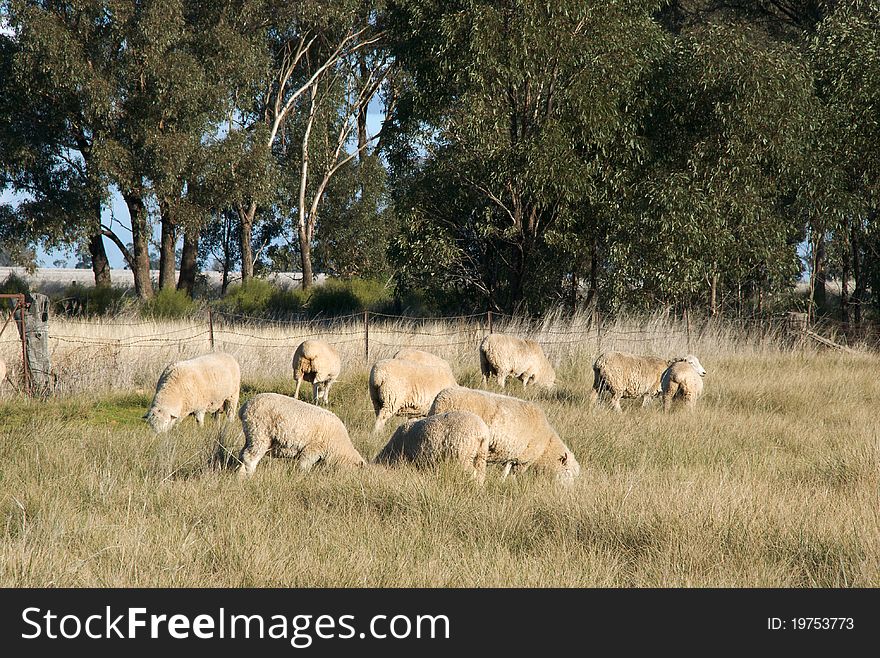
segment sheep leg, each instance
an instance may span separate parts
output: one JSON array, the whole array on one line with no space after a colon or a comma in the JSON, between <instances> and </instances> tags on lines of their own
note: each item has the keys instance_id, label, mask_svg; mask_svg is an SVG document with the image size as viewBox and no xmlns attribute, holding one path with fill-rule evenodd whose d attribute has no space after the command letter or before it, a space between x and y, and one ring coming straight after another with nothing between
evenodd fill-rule
<instances>
[{"instance_id":1,"label":"sheep leg","mask_svg":"<svg viewBox=\"0 0 880 658\"><path fill-rule=\"evenodd\" d=\"M194 415L197 423L200 428L204 425L205 414L205 410L197 410Z\"/></svg>"},{"instance_id":2,"label":"sheep leg","mask_svg":"<svg viewBox=\"0 0 880 658\"><path fill-rule=\"evenodd\" d=\"M296 388L295 393L293 397L296 399L298 399L300 389L302 381L302 379L298 377L295 378L296 384Z\"/></svg>"},{"instance_id":3,"label":"sheep leg","mask_svg":"<svg viewBox=\"0 0 880 658\"><path fill-rule=\"evenodd\" d=\"M513 464L512 462L508 461L509 462L505 462L503 471L501 476L501 480L502 480L506 479L511 472Z\"/></svg>"},{"instance_id":4,"label":"sheep leg","mask_svg":"<svg viewBox=\"0 0 880 658\"><path fill-rule=\"evenodd\" d=\"M503 375L499 373L497 376L498 385L504 390L505 386L507 375Z\"/></svg>"},{"instance_id":5,"label":"sheep leg","mask_svg":"<svg viewBox=\"0 0 880 658\"><path fill-rule=\"evenodd\" d=\"M313 402L314 404L318 404L320 403L319 396L319 385L317 382L313 382Z\"/></svg>"},{"instance_id":6,"label":"sheep leg","mask_svg":"<svg viewBox=\"0 0 880 658\"><path fill-rule=\"evenodd\" d=\"M323 398L325 405L329 405L329 392L332 382L326 382L323 387Z\"/></svg>"},{"instance_id":7,"label":"sheep leg","mask_svg":"<svg viewBox=\"0 0 880 658\"><path fill-rule=\"evenodd\" d=\"M651 396L650 394L647 394L643 395L641 407L643 408L649 405L651 400Z\"/></svg>"},{"instance_id":8,"label":"sheep leg","mask_svg":"<svg viewBox=\"0 0 880 658\"><path fill-rule=\"evenodd\" d=\"M226 420L230 422L234 420L237 413L238 407L239 396L237 394L225 401L226 413Z\"/></svg>"},{"instance_id":9,"label":"sheep leg","mask_svg":"<svg viewBox=\"0 0 880 658\"><path fill-rule=\"evenodd\" d=\"M591 389L589 398L589 402L591 406L595 406L598 400L599 394L598 390L594 389Z\"/></svg>"},{"instance_id":10,"label":"sheep leg","mask_svg":"<svg viewBox=\"0 0 880 658\"><path fill-rule=\"evenodd\" d=\"M308 472L321 460L322 456L318 451L310 450L307 448L300 452L297 462L298 466L301 471Z\"/></svg>"},{"instance_id":11,"label":"sheep leg","mask_svg":"<svg viewBox=\"0 0 880 658\"><path fill-rule=\"evenodd\" d=\"M620 403L622 397L622 393L614 392L611 402L612 407L618 412L622 413L622 409Z\"/></svg>"},{"instance_id":12,"label":"sheep leg","mask_svg":"<svg viewBox=\"0 0 880 658\"><path fill-rule=\"evenodd\" d=\"M678 392L679 384L676 382L670 381L667 389L663 394L663 404L664 412L668 412L670 409L674 398Z\"/></svg>"}]
</instances>

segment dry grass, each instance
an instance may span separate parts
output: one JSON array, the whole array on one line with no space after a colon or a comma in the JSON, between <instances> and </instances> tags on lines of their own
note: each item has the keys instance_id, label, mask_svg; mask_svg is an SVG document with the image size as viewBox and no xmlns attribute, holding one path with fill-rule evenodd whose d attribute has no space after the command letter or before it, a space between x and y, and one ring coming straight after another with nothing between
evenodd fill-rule
<instances>
[{"instance_id":1,"label":"dry grass","mask_svg":"<svg viewBox=\"0 0 880 658\"><path fill-rule=\"evenodd\" d=\"M685 327L656 318L646 326L621 321L598 336L581 318L570 324L556 317L540 327L513 327L544 339L559 370L559 389L549 393L512 388L510 392L538 400L583 466L576 486L562 490L532 476L504 482L491 470L483 491L452 468L433 473L375 467L354 474L328 470L301 475L288 461L265 459L252 479L241 483L221 466L243 443L238 426L224 430L209 420L201 431L191 419L167 436L155 437L141 420L159 372L168 361L207 351L205 335L182 345L137 343L137 336L186 337L207 329L204 325L175 324L98 327L56 322L52 334L91 341L100 335L118 340L116 348L53 340L53 363L64 376L62 395L44 404L7 395L0 407L4 459L0 464L0 586L880 586L880 470L877 410L880 393L877 356L789 351L772 332L743 337L717 328L687 337ZM671 355L694 351L708 370L705 397L694 413L628 408L622 416L585 404L592 381L590 365L600 346ZM262 390L292 393L288 361L303 332L288 328L231 327L236 333L216 331L217 347L233 352L242 363L244 399ZM451 361L462 384L479 385L476 344L483 334L479 327L437 322L419 326L399 323L371 327L371 362L404 345L430 345ZM344 420L358 449L371 459L397 425L374 438L360 326L354 323L329 334L343 353L346 371L331 395L331 408Z\"/></svg>"}]
</instances>

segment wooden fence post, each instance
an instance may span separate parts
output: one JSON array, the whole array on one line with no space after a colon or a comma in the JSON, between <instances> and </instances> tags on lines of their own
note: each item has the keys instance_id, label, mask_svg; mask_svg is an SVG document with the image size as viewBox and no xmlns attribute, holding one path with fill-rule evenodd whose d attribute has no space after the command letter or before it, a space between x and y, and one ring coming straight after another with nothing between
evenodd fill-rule
<instances>
[{"instance_id":1,"label":"wooden fence post","mask_svg":"<svg viewBox=\"0 0 880 658\"><path fill-rule=\"evenodd\" d=\"M491 334L493 333L493 318L491 310L487 311L487 321L488 333Z\"/></svg>"}]
</instances>

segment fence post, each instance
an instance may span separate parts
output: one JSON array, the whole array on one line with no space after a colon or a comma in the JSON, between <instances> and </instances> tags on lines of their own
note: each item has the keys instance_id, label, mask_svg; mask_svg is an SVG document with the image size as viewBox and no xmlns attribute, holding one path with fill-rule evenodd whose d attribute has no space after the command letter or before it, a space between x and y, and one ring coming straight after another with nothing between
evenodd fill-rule
<instances>
[{"instance_id":1,"label":"fence post","mask_svg":"<svg viewBox=\"0 0 880 658\"><path fill-rule=\"evenodd\" d=\"M208 307L208 319L209 341L211 350L214 351L215 345L214 334L213 317L213 313L211 307Z\"/></svg>"},{"instance_id":2,"label":"fence post","mask_svg":"<svg viewBox=\"0 0 880 658\"><path fill-rule=\"evenodd\" d=\"M25 295L19 294L17 302L17 307L19 311L19 324L21 343L23 388L26 395L30 396L31 392L29 366L27 358L26 342L27 342L26 332L25 305Z\"/></svg>"},{"instance_id":3,"label":"fence post","mask_svg":"<svg viewBox=\"0 0 880 658\"><path fill-rule=\"evenodd\" d=\"M601 312L597 310L594 310L597 336L597 352L601 354L602 350L601 320Z\"/></svg>"},{"instance_id":4,"label":"fence post","mask_svg":"<svg viewBox=\"0 0 880 658\"><path fill-rule=\"evenodd\" d=\"M491 310L487 311L487 321L488 333L491 334L493 333L493 316Z\"/></svg>"},{"instance_id":5,"label":"fence post","mask_svg":"<svg viewBox=\"0 0 880 658\"><path fill-rule=\"evenodd\" d=\"M364 347L365 363L369 364L369 311L365 309L364 314Z\"/></svg>"}]
</instances>

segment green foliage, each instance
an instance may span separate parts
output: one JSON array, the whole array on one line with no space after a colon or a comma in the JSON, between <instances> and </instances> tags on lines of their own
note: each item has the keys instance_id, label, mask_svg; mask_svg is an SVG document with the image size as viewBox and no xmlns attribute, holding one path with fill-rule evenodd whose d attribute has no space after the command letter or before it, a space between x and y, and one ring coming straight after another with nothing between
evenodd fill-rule
<instances>
[{"instance_id":1,"label":"green foliage","mask_svg":"<svg viewBox=\"0 0 880 658\"><path fill-rule=\"evenodd\" d=\"M312 288L308 303L309 314L327 316L350 314L365 310L378 310L387 308L391 301L390 291L381 283L376 281L353 278L346 280L328 280L321 285Z\"/></svg>"},{"instance_id":2,"label":"green foliage","mask_svg":"<svg viewBox=\"0 0 880 658\"><path fill-rule=\"evenodd\" d=\"M73 283L65 289L61 296L55 303L56 313L95 315L118 314L131 300L130 291L120 287L106 286L97 287L93 286L84 286L78 283Z\"/></svg>"},{"instance_id":3,"label":"green foliage","mask_svg":"<svg viewBox=\"0 0 880 658\"><path fill-rule=\"evenodd\" d=\"M388 310L392 302L390 291L380 282L355 278L346 280L330 279L305 291L300 288L283 289L272 284L268 280L255 278L244 285L232 286L228 294L216 303L217 308L225 312L261 316L281 316L306 313L311 316L331 316L347 314L365 310Z\"/></svg>"},{"instance_id":4,"label":"green foliage","mask_svg":"<svg viewBox=\"0 0 880 658\"><path fill-rule=\"evenodd\" d=\"M201 309L201 305L191 299L184 291L171 288L162 289L152 298L141 303L141 315L152 318L160 318L171 319L187 317Z\"/></svg>"},{"instance_id":5,"label":"green foliage","mask_svg":"<svg viewBox=\"0 0 880 658\"><path fill-rule=\"evenodd\" d=\"M0 284L0 294L22 294L30 292L30 287L27 281L13 272L10 273L2 284Z\"/></svg>"}]
</instances>

